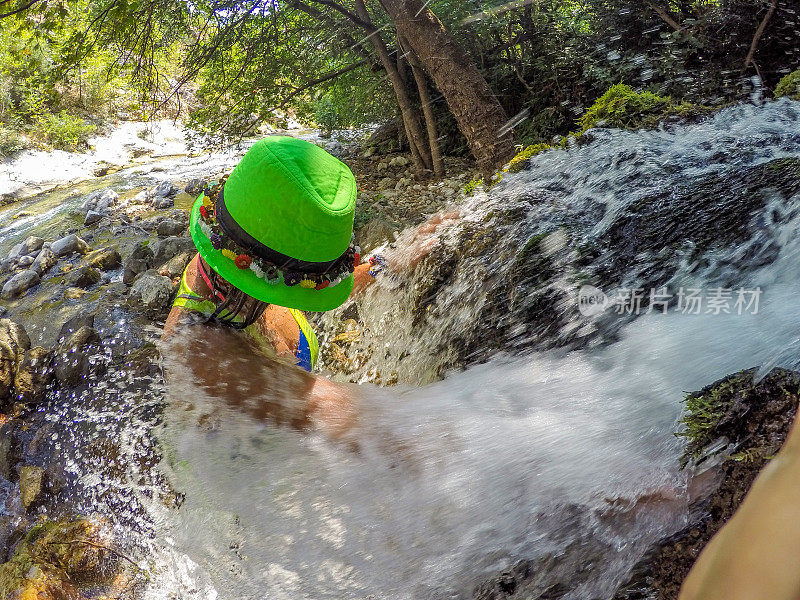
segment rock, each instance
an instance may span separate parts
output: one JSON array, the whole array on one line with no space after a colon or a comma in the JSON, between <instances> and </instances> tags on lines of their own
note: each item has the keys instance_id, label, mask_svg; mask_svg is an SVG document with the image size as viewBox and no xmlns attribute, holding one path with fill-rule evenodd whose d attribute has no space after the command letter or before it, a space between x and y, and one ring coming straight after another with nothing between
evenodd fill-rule
<instances>
[{"instance_id":1,"label":"rock","mask_svg":"<svg viewBox=\"0 0 800 600\"><path fill-rule=\"evenodd\" d=\"M57 341L59 345L65 345L72 335L79 330L85 327L92 328L94 327L94 315L90 314L86 315L82 314L78 314L65 322L60 329Z\"/></svg>"},{"instance_id":2,"label":"rock","mask_svg":"<svg viewBox=\"0 0 800 600\"><path fill-rule=\"evenodd\" d=\"M20 419L12 419L0 426L0 474L5 479L9 481L16 480L17 475L16 466L21 462L23 453L18 434L23 425Z\"/></svg>"},{"instance_id":3,"label":"rock","mask_svg":"<svg viewBox=\"0 0 800 600\"><path fill-rule=\"evenodd\" d=\"M161 238L154 244L153 251L154 255L153 264L158 265L163 264L172 258L185 251L196 251L193 241L188 237L176 237Z\"/></svg>"},{"instance_id":4,"label":"rock","mask_svg":"<svg viewBox=\"0 0 800 600\"><path fill-rule=\"evenodd\" d=\"M25 255L20 257L16 260L16 264L14 265L14 269L26 269L31 266L34 262L34 257Z\"/></svg>"},{"instance_id":5,"label":"rock","mask_svg":"<svg viewBox=\"0 0 800 600\"><path fill-rule=\"evenodd\" d=\"M85 258L85 262L88 266L105 271L117 268L122 264L122 260L118 251L113 249L98 249L91 253Z\"/></svg>"},{"instance_id":6,"label":"rock","mask_svg":"<svg viewBox=\"0 0 800 600\"><path fill-rule=\"evenodd\" d=\"M102 213L91 210L87 212L86 217L84 222L84 226L89 226L98 223L104 216Z\"/></svg>"},{"instance_id":7,"label":"rock","mask_svg":"<svg viewBox=\"0 0 800 600\"><path fill-rule=\"evenodd\" d=\"M51 365L52 356L49 350L38 346L26 351L20 363L15 378L15 391L19 399L26 403L34 402L42 399L53 376Z\"/></svg>"},{"instance_id":8,"label":"rock","mask_svg":"<svg viewBox=\"0 0 800 600\"><path fill-rule=\"evenodd\" d=\"M156 197L153 201L153 207L156 209L162 209L171 208L174 204L174 198L166 196L168 197Z\"/></svg>"},{"instance_id":9,"label":"rock","mask_svg":"<svg viewBox=\"0 0 800 600\"><path fill-rule=\"evenodd\" d=\"M72 289L77 288L87 288L99 282L101 277L100 271L88 265L70 271L66 277L66 282Z\"/></svg>"},{"instance_id":10,"label":"rock","mask_svg":"<svg viewBox=\"0 0 800 600\"><path fill-rule=\"evenodd\" d=\"M63 298L67 300L78 299L87 293L87 290L83 289L79 287L69 287L64 291Z\"/></svg>"},{"instance_id":11,"label":"rock","mask_svg":"<svg viewBox=\"0 0 800 600\"><path fill-rule=\"evenodd\" d=\"M184 189L186 193L192 196L198 196L205 189L207 185L207 181L203 179L196 178L191 180Z\"/></svg>"},{"instance_id":12,"label":"rock","mask_svg":"<svg viewBox=\"0 0 800 600\"><path fill-rule=\"evenodd\" d=\"M154 258L154 253L148 244L139 244L128 257L124 262L123 267L124 271L123 278L123 283L129 285L133 283L137 275L146 271L153 266Z\"/></svg>"},{"instance_id":13,"label":"rock","mask_svg":"<svg viewBox=\"0 0 800 600\"><path fill-rule=\"evenodd\" d=\"M180 276L183 272L187 265L193 257L195 253L192 251L187 251L176 256L163 265L163 266L157 270L160 275L168 277L171 279Z\"/></svg>"},{"instance_id":14,"label":"rock","mask_svg":"<svg viewBox=\"0 0 800 600\"><path fill-rule=\"evenodd\" d=\"M23 248L21 253L25 255L31 255L40 250L44 243L44 239L40 237L34 236L29 236L23 243Z\"/></svg>"},{"instance_id":15,"label":"rock","mask_svg":"<svg viewBox=\"0 0 800 600\"><path fill-rule=\"evenodd\" d=\"M158 198L174 197L177 194L178 190L171 182L167 181L161 181L152 191L152 195Z\"/></svg>"},{"instance_id":16,"label":"rock","mask_svg":"<svg viewBox=\"0 0 800 600\"><path fill-rule=\"evenodd\" d=\"M137 194L133 197L132 202L139 204L150 203L152 196L151 192L147 190L143 190Z\"/></svg>"},{"instance_id":17,"label":"rock","mask_svg":"<svg viewBox=\"0 0 800 600\"><path fill-rule=\"evenodd\" d=\"M180 222L169 218L167 218L160 221L156 229L158 236L161 237L177 236L181 234L186 227L185 223Z\"/></svg>"},{"instance_id":18,"label":"rock","mask_svg":"<svg viewBox=\"0 0 800 600\"><path fill-rule=\"evenodd\" d=\"M2 289L0 296L7 299L15 298L21 295L30 288L36 285L40 282L40 276L34 270L24 270L14 276L6 282Z\"/></svg>"},{"instance_id":19,"label":"rock","mask_svg":"<svg viewBox=\"0 0 800 600\"><path fill-rule=\"evenodd\" d=\"M15 374L17 363L17 354L8 344L0 339L0 402L4 402L8 399L13 388Z\"/></svg>"},{"instance_id":20,"label":"rock","mask_svg":"<svg viewBox=\"0 0 800 600\"><path fill-rule=\"evenodd\" d=\"M378 190L385 190L394 187L395 183L394 179L390 177L385 177L379 181L378 186Z\"/></svg>"},{"instance_id":21,"label":"rock","mask_svg":"<svg viewBox=\"0 0 800 600\"><path fill-rule=\"evenodd\" d=\"M401 190L405 189L409 187L412 181L410 178L401 178L396 184L394 189L397 190Z\"/></svg>"},{"instance_id":22,"label":"rock","mask_svg":"<svg viewBox=\"0 0 800 600\"><path fill-rule=\"evenodd\" d=\"M96 191L91 193L83 203L81 206L80 211L87 214L90 211L94 211L102 213L108 210L119 197L119 196L112 188L107 188L105 189Z\"/></svg>"},{"instance_id":23,"label":"rock","mask_svg":"<svg viewBox=\"0 0 800 600\"><path fill-rule=\"evenodd\" d=\"M85 241L74 234L69 234L54 242L51 247L51 250L59 257L68 255L77 252L83 254L87 253L89 250L89 246Z\"/></svg>"},{"instance_id":24,"label":"rock","mask_svg":"<svg viewBox=\"0 0 800 600\"><path fill-rule=\"evenodd\" d=\"M70 335L64 336L65 340L59 347L54 359L55 375L60 384L70 386L77 385L81 379L88 371L90 366L86 347L97 343L101 340L92 326L83 325Z\"/></svg>"},{"instance_id":25,"label":"rock","mask_svg":"<svg viewBox=\"0 0 800 600\"><path fill-rule=\"evenodd\" d=\"M58 258L51 248L43 247L30 267L34 271L41 277L58 262Z\"/></svg>"},{"instance_id":26,"label":"rock","mask_svg":"<svg viewBox=\"0 0 800 600\"><path fill-rule=\"evenodd\" d=\"M16 245L12 247L8 254L6 258L9 259L15 259L22 255L24 250L25 246L24 242Z\"/></svg>"},{"instance_id":27,"label":"rock","mask_svg":"<svg viewBox=\"0 0 800 600\"><path fill-rule=\"evenodd\" d=\"M396 156L389 161L389 167L404 167L410 163L409 159L403 156Z\"/></svg>"},{"instance_id":28,"label":"rock","mask_svg":"<svg viewBox=\"0 0 800 600\"><path fill-rule=\"evenodd\" d=\"M43 490L44 478L44 469L38 466L26 465L21 468L20 475L20 493L23 507L26 511L39 498Z\"/></svg>"},{"instance_id":29,"label":"rock","mask_svg":"<svg viewBox=\"0 0 800 600\"><path fill-rule=\"evenodd\" d=\"M366 149L362 154L362 158L368 158L372 156L376 151L376 147L372 146Z\"/></svg>"},{"instance_id":30,"label":"rock","mask_svg":"<svg viewBox=\"0 0 800 600\"><path fill-rule=\"evenodd\" d=\"M95 177L100 177L114 173L121 170L122 166L104 161L100 161L97 166L94 170L93 173Z\"/></svg>"},{"instance_id":31,"label":"rock","mask_svg":"<svg viewBox=\"0 0 800 600\"><path fill-rule=\"evenodd\" d=\"M144 273L136 280L131 288L129 295L130 300L144 308L148 313L160 314L168 310L171 302L174 289L172 281L167 277L159 275L156 271L151 270Z\"/></svg>"}]
</instances>

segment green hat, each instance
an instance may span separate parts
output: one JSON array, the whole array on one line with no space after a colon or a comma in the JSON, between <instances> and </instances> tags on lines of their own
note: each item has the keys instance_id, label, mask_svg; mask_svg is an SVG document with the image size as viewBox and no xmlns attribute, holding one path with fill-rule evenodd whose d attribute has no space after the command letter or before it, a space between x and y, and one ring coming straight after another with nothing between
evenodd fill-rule
<instances>
[{"instance_id":1,"label":"green hat","mask_svg":"<svg viewBox=\"0 0 800 600\"><path fill-rule=\"evenodd\" d=\"M352 244L353 224L357 188L354 176L346 165L314 144L293 137L269 136L259 141L247 152L214 198L202 194L193 205L190 227L192 238L201 256L220 276L237 288L262 301L300 310L327 311L337 307L347 300L353 288L353 266L358 261L357 250Z\"/></svg>"}]
</instances>

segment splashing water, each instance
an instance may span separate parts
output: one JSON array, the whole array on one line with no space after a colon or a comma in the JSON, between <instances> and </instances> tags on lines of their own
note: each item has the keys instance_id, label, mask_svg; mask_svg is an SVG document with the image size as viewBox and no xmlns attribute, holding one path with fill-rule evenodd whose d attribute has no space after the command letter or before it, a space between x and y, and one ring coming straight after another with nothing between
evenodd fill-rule
<instances>
[{"instance_id":1,"label":"splashing water","mask_svg":"<svg viewBox=\"0 0 800 600\"><path fill-rule=\"evenodd\" d=\"M371 289L358 306L364 347L372 353L344 379L368 379L370 372L398 371L402 385L392 388L352 386L361 407L350 445L258 420L211 396L189 377L173 376L165 389L157 372L131 379L128 367L108 368L105 387L51 403L52 418L80 424L55 441L74 453L70 467L84 493L83 507L112 513L120 534L151 561L146 598L467 598L476 584L524 558L541 571L541 590L557 582L566 586L565 598L608 597L649 544L685 524L691 486L677 465L682 443L673 435L684 395L732 372L757 365L798 364L800 216L789 199L776 194L758 208L748 239L675 256L659 281L676 287L732 285L763 290L758 314L651 314L628 320L609 312L589 320L578 312L575 245L607 235L630 206L687 180L728 173L784 157L800 158L800 122L796 102L732 107L701 124L654 132L599 131L590 145L535 157L529 171L507 177L495 188L463 203L464 221L442 235L441 257L481 226L494 227L494 207L524 206L515 223L499 223L507 234L502 246L468 256L437 290L421 336L414 311L428 266L414 279L388 281ZM478 269L501 271L534 235L564 231L542 250L554 274L530 289L558 290L551 348L519 354L499 353L459 372L452 369L460 362L440 351L451 332L472 328L496 296L475 282ZM94 475L85 450L97 438L112 439L124 465L119 474ZM627 264L621 280L599 282L607 292L639 277L639 268L655 258L640 252ZM590 340L594 332L614 331L595 343L561 344L564 332L584 331ZM516 350L536 348L538 330L526 329L513 336ZM346 308L325 317L321 325L331 340L336 322L349 315ZM756 266L739 266L767 243L776 249ZM186 494L179 509L164 501L176 493Z\"/></svg>"}]
</instances>

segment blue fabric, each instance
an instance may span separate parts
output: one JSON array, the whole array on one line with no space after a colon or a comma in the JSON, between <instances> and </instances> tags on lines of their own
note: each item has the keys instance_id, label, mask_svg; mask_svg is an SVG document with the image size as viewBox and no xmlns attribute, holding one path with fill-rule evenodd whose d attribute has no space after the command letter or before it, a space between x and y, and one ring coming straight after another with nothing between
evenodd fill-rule
<instances>
[{"instance_id":1,"label":"blue fabric","mask_svg":"<svg viewBox=\"0 0 800 600\"><path fill-rule=\"evenodd\" d=\"M312 368L312 363L311 352L308 340L302 330L300 330L298 347L296 357L298 361L298 365L306 371L311 372Z\"/></svg>"}]
</instances>

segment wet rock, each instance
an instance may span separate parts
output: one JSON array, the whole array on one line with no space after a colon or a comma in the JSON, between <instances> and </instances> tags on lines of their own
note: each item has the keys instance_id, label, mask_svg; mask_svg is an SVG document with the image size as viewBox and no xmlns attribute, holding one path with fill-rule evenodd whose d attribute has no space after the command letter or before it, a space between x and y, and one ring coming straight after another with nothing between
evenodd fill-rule
<instances>
[{"instance_id":1,"label":"wet rock","mask_svg":"<svg viewBox=\"0 0 800 600\"><path fill-rule=\"evenodd\" d=\"M160 221L157 226L156 230L159 237L179 236L186 228L186 224L169 218L167 218Z\"/></svg>"},{"instance_id":2,"label":"wet rock","mask_svg":"<svg viewBox=\"0 0 800 600\"><path fill-rule=\"evenodd\" d=\"M87 290L76 287L69 287L64 291L63 298L67 300L72 300L80 298L87 293Z\"/></svg>"},{"instance_id":3,"label":"wet rock","mask_svg":"<svg viewBox=\"0 0 800 600\"><path fill-rule=\"evenodd\" d=\"M68 255L77 252L83 254L87 253L89 250L89 246L85 241L74 234L70 234L54 242L51 247L51 250L59 257Z\"/></svg>"},{"instance_id":4,"label":"wet rock","mask_svg":"<svg viewBox=\"0 0 800 600\"><path fill-rule=\"evenodd\" d=\"M197 178L199 179L193 179L185 185L184 191L188 194L194 196L198 196L206 188L207 184L206 180Z\"/></svg>"},{"instance_id":5,"label":"wet rock","mask_svg":"<svg viewBox=\"0 0 800 600\"><path fill-rule=\"evenodd\" d=\"M117 250L111 249L99 249L89 254L85 259L86 264L91 267L105 271L117 268L122 264L121 256Z\"/></svg>"},{"instance_id":6,"label":"wet rock","mask_svg":"<svg viewBox=\"0 0 800 600\"><path fill-rule=\"evenodd\" d=\"M178 188L174 186L171 182L167 181L162 181L151 191L152 195L158 198L173 197L179 192Z\"/></svg>"},{"instance_id":7,"label":"wet rock","mask_svg":"<svg viewBox=\"0 0 800 600\"><path fill-rule=\"evenodd\" d=\"M68 337L59 347L54 359L55 376L60 384L72 386L77 384L89 370L89 364L87 347L97 343L101 340L93 327L83 325Z\"/></svg>"},{"instance_id":8,"label":"wet rock","mask_svg":"<svg viewBox=\"0 0 800 600\"><path fill-rule=\"evenodd\" d=\"M40 282L40 278L39 274L32 270L24 270L14 276L5 283L0 294L3 298L12 299L21 295L30 288L36 285Z\"/></svg>"},{"instance_id":9,"label":"wet rock","mask_svg":"<svg viewBox=\"0 0 800 600\"><path fill-rule=\"evenodd\" d=\"M125 260L123 266L123 283L129 285L133 283L137 275L146 271L153 266L154 258L153 250L149 246L149 244L139 244Z\"/></svg>"},{"instance_id":10,"label":"wet rock","mask_svg":"<svg viewBox=\"0 0 800 600\"><path fill-rule=\"evenodd\" d=\"M169 237L158 240L154 245L153 251L154 255L153 264L158 265L163 264L179 254L186 251L195 251L195 247L193 241L188 237Z\"/></svg>"},{"instance_id":11,"label":"wet rock","mask_svg":"<svg viewBox=\"0 0 800 600\"><path fill-rule=\"evenodd\" d=\"M43 490L44 482L44 469L38 466L26 465L20 469L20 494L23 508L26 510L38 500L39 500Z\"/></svg>"},{"instance_id":12,"label":"wet rock","mask_svg":"<svg viewBox=\"0 0 800 600\"><path fill-rule=\"evenodd\" d=\"M15 391L19 400L26 403L37 402L43 398L47 388L53 377L52 362L52 356L49 350L38 346L26 351L19 364L14 383Z\"/></svg>"},{"instance_id":13,"label":"wet rock","mask_svg":"<svg viewBox=\"0 0 800 600\"><path fill-rule=\"evenodd\" d=\"M44 239L40 237L34 236L29 236L23 243L23 248L21 253L27 255L31 255L40 250L44 243Z\"/></svg>"},{"instance_id":14,"label":"wet rock","mask_svg":"<svg viewBox=\"0 0 800 600\"><path fill-rule=\"evenodd\" d=\"M99 271L91 266L86 265L76 269L74 269L67 274L66 279L67 284L72 288L88 288L100 281L101 275Z\"/></svg>"},{"instance_id":15,"label":"wet rock","mask_svg":"<svg viewBox=\"0 0 800 600\"><path fill-rule=\"evenodd\" d=\"M56 342L60 345L65 344L71 336L84 327L93 328L95 318L93 314L78 314L65 322L61 328Z\"/></svg>"},{"instance_id":16,"label":"wet rock","mask_svg":"<svg viewBox=\"0 0 800 600\"><path fill-rule=\"evenodd\" d=\"M11 249L8 254L6 258L9 259L15 259L22 255L24 250L25 246L24 242L15 245Z\"/></svg>"},{"instance_id":17,"label":"wet rock","mask_svg":"<svg viewBox=\"0 0 800 600\"><path fill-rule=\"evenodd\" d=\"M17 477L17 466L22 460L22 447L18 435L23 425L21 419L13 419L0 426L0 475L8 481L16 481Z\"/></svg>"},{"instance_id":18,"label":"wet rock","mask_svg":"<svg viewBox=\"0 0 800 600\"><path fill-rule=\"evenodd\" d=\"M174 204L174 199L168 196L166 197L156 197L153 201L153 207L156 209L162 209L171 208Z\"/></svg>"},{"instance_id":19,"label":"wet rock","mask_svg":"<svg viewBox=\"0 0 800 600\"><path fill-rule=\"evenodd\" d=\"M106 212L120 196L111 188L106 188L106 189L95 191L90 194L81 206L80 211L84 213L91 211L102 213Z\"/></svg>"},{"instance_id":20,"label":"wet rock","mask_svg":"<svg viewBox=\"0 0 800 600\"><path fill-rule=\"evenodd\" d=\"M107 162L108 161L100 161L95 168L93 172L95 177L102 177L119 171L122 167L119 165Z\"/></svg>"},{"instance_id":21,"label":"wet rock","mask_svg":"<svg viewBox=\"0 0 800 600\"><path fill-rule=\"evenodd\" d=\"M165 263L158 271L160 275L168 277L172 279L181 275L189 262L193 257L195 253L191 251L187 251L182 253Z\"/></svg>"},{"instance_id":22,"label":"wet rock","mask_svg":"<svg viewBox=\"0 0 800 600\"><path fill-rule=\"evenodd\" d=\"M30 267L34 262L35 258L34 257L25 255L20 257L16 259L16 264L14 265L14 269L26 269Z\"/></svg>"},{"instance_id":23,"label":"wet rock","mask_svg":"<svg viewBox=\"0 0 800 600\"><path fill-rule=\"evenodd\" d=\"M155 314L162 314L168 310L171 302L174 289L172 281L167 277L159 275L156 271L152 270L144 273L136 280L130 290L129 297L134 305L145 309L148 313Z\"/></svg>"},{"instance_id":24,"label":"wet rock","mask_svg":"<svg viewBox=\"0 0 800 600\"><path fill-rule=\"evenodd\" d=\"M39 253L31 266L31 270L34 271L41 277L58 262L58 256L53 252L51 248L45 246Z\"/></svg>"},{"instance_id":25,"label":"wet rock","mask_svg":"<svg viewBox=\"0 0 800 600\"><path fill-rule=\"evenodd\" d=\"M102 220L105 214L91 210L87 212L84 222L84 226L90 226L95 224Z\"/></svg>"},{"instance_id":26,"label":"wet rock","mask_svg":"<svg viewBox=\"0 0 800 600\"><path fill-rule=\"evenodd\" d=\"M0 339L0 402L6 401L9 397L13 386L17 363L17 355L8 344Z\"/></svg>"}]
</instances>

